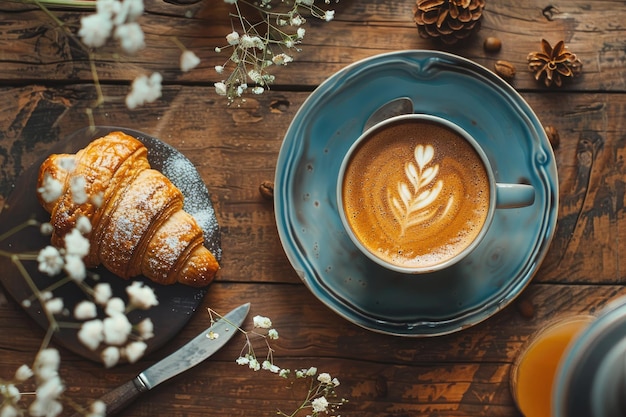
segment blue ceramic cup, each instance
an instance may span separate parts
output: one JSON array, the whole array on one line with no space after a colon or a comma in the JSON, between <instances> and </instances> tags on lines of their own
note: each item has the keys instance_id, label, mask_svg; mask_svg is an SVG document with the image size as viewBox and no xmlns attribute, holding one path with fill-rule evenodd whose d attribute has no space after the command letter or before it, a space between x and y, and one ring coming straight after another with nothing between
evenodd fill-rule
<instances>
[{"instance_id":1,"label":"blue ceramic cup","mask_svg":"<svg viewBox=\"0 0 626 417\"><path fill-rule=\"evenodd\" d=\"M461 127L441 117L423 114L409 114L389 118L373 126L360 135L346 153L340 166L336 190L339 214L346 233L358 249L373 261L390 270L407 274L419 274L430 273L450 267L463 259L477 247L489 229L496 210L532 206L535 196L533 185L497 182L490 160L477 141Z\"/></svg>"}]
</instances>

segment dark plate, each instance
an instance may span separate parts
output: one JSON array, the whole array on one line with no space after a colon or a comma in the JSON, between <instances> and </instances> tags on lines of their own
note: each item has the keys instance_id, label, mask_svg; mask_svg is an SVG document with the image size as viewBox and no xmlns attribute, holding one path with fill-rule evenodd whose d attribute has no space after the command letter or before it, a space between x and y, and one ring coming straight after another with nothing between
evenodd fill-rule
<instances>
[{"instance_id":1,"label":"dark plate","mask_svg":"<svg viewBox=\"0 0 626 417\"><path fill-rule=\"evenodd\" d=\"M116 127L97 126L94 130L87 128L75 132L59 143L23 173L14 184L14 191L10 194L0 215L0 235L32 218L42 222L49 221L50 216L39 204L35 192L39 166L50 153L74 153L96 138L101 137L112 131L122 131L142 141L148 149L148 158L152 167L162 172L180 189L185 198L184 209L195 217L205 234L205 245L220 261L221 255L219 228L208 190L192 163L178 151L158 139L137 131ZM129 314L130 323L137 323L147 316L154 322L155 337L147 341L147 354L158 348L175 336L196 310L207 292L207 288L195 288L179 284L166 286L157 284L142 276L126 281L114 275L101 266L93 270L99 275L99 282L109 282L115 295L127 300L125 289L133 280L141 281L155 290L159 304L146 311L134 311ZM41 235L37 227L28 227L0 242L0 248L14 253L37 252L49 243L49 237ZM7 257L0 257L0 281L12 297L19 303L31 296L32 291L14 264ZM63 327L55 335L56 342L77 354L99 362L98 352L92 352L82 345L77 337L77 329ZM75 285L70 283L54 290L53 295L63 298L65 307L71 312L76 303L85 299L84 293ZM38 288L47 288L55 279L39 273L36 261L25 261L24 265ZM41 327L48 328L48 321L39 304L34 302L26 311ZM78 322L70 315L58 318L64 322ZM87 278L89 284L95 283Z\"/></svg>"}]
</instances>

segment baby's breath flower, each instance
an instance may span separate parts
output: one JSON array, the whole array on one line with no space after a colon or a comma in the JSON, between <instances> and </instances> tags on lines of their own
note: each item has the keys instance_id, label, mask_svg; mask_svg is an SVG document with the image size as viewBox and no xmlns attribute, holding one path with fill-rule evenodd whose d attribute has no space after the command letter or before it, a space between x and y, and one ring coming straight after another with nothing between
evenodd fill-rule
<instances>
[{"instance_id":1,"label":"baby's breath flower","mask_svg":"<svg viewBox=\"0 0 626 417\"><path fill-rule=\"evenodd\" d=\"M70 188L72 195L72 201L77 204L82 204L88 201L88 198L85 187L86 187L86 179L82 176L73 176L70 181Z\"/></svg>"},{"instance_id":2,"label":"baby's breath flower","mask_svg":"<svg viewBox=\"0 0 626 417\"><path fill-rule=\"evenodd\" d=\"M112 291L111 287L109 283L100 283L95 285L94 290L94 303L101 305L106 305L112 295Z\"/></svg>"},{"instance_id":3,"label":"baby's breath flower","mask_svg":"<svg viewBox=\"0 0 626 417\"><path fill-rule=\"evenodd\" d=\"M117 26L114 32L114 36L120 43L121 48L127 53L132 55L145 47L144 34L139 24L135 22L131 22L129 23L125 23Z\"/></svg>"},{"instance_id":4,"label":"baby's breath flower","mask_svg":"<svg viewBox=\"0 0 626 417\"><path fill-rule=\"evenodd\" d=\"M88 300L82 300L75 306L73 314L76 319L81 320L86 320L95 318L97 316L96 305L92 302Z\"/></svg>"},{"instance_id":5,"label":"baby's breath flower","mask_svg":"<svg viewBox=\"0 0 626 417\"><path fill-rule=\"evenodd\" d=\"M78 282L81 282L86 278L87 272L85 265L80 256L71 254L65 255L65 264L64 269L68 274L71 279Z\"/></svg>"},{"instance_id":6,"label":"baby's breath flower","mask_svg":"<svg viewBox=\"0 0 626 417\"><path fill-rule=\"evenodd\" d=\"M46 301L45 306L46 310L51 314L59 314L63 311L64 305L63 301L61 298L57 297Z\"/></svg>"},{"instance_id":7,"label":"baby's breath flower","mask_svg":"<svg viewBox=\"0 0 626 417\"><path fill-rule=\"evenodd\" d=\"M54 228L50 222L45 222L40 225L40 233L45 236L50 236L54 232Z\"/></svg>"},{"instance_id":8,"label":"baby's breath flower","mask_svg":"<svg viewBox=\"0 0 626 417\"><path fill-rule=\"evenodd\" d=\"M247 355L245 356L241 356L236 359L236 363L239 365L248 365L250 361L249 357Z\"/></svg>"},{"instance_id":9,"label":"baby's breath flower","mask_svg":"<svg viewBox=\"0 0 626 417\"><path fill-rule=\"evenodd\" d=\"M149 317L144 319L139 323L138 323L136 327L140 337L144 340L147 340L153 337L154 337L154 326L152 321Z\"/></svg>"},{"instance_id":10,"label":"baby's breath flower","mask_svg":"<svg viewBox=\"0 0 626 417\"><path fill-rule=\"evenodd\" d=\"M214 84L215 90L217 94L222 96L226 96L228 92L226 84L223 82L218 82Z\"/></svg>"},{"instance_id":11,"label":"baby's breath flower","mask_svg":"<svg viewBox=\"0 0 626 417\"><path fill-rule=\"evenodd\" d=\"M103 320L104 342L108 345L120 346L126 343L132 330L132 325L125 314L113 314Z\"/></svg>"},{"instance_id":12,"label":"baby's breath flower","mask_svg":"<svg viewBox=\"0 0 626 417\"><path fill-rule=\"evenodd\" d=\"M278 331L275 329L270 329L267 335L269 339L276 340L279 338Z\"/></svg>"},{"instance_id":13,"label":"baby's breath flower","mask_svg":"<svg viewBox=\"0 0 626 417\"><path fill-rule=\"evenodd\" d=\"M54 201L58 199L61 195L63 191L63 184L51 176L47 174L43 178L42 186L38 190L41 197L45 202L49 203Z\"/></svg>"},{"instance_id":14,"label":"baby's breath flower","mask_svg":"<svg viewBox=\"0 0 626 417\"><path fill-rule=\"evenodd\" d=\"M158 305L158 301L156 297L155 293L153 289L144 285L141 281L134 281L130 286L126 287L126 291L129 297L129 305L132 307L141 309L146 310L154 306Z\"/></svg>"},{"instance_id":15,"label":"baby's breath flower","mask_svg":"<svg viewBox=\"0 0 626 417\"><path fill-rule=\"evenodd\" d=\"M20 382L26 381L27 380L33 376L33 371L26 364L22 364L17 370L15 374L15 379Z\"/></svg>"},{"instance_id":16,"label":"baby's breath flower","mask_svg":"<svg viewBox=\"0 0 626 417\"><path fill-rule=\"evenodd\" d=\"M84 237L80 231L76 227L64 237L65 248L68 255L76 255L79 259L85 257L89 253L90 247L90 243L88 239Z\"/></svg>"},{"instance_id":17,"label":"baby's breath flower","mask_svg":"<svg viewBox=\"0 0 626 417\"><path fill-rule=\"evenodd\" d=\"M123 314L125 310L126 307L124 302L121 298L117 297L113 297L108 300L105 307L105 313L110 316L116 314Z\"/></svg>"},{"instance_id":18,"label":"baby's breath flower","mask_svg":"<svg viewBox=\"0 0 626 417\"><path fill-rule=\"evenodd\" d=\"M95 400L91 405L90 408L90 412L88 416L89 417L104 417L106 413L106 405L103 401L99 400Z\"/></svg>"},{"instance_id":19,"label":"baby's breath flower","mask_svg":"<svg viewBox=\"0 0 626 417\"><path fill-rule=\"evenodd\" d=\"M224 72L224 66L220 65L216 65L218 66L215 66L215 69L216 73L221 74Z\"/></svg>"},{"instance_id":20,"label":"baby's breath flower","mask_svg":"<svg viewBox=\"0 0 626 417\"><path fill-rule=\"evenodd\" d=\"M104 325L102 321L98 319L87 321L82 324L79 331L77 335L80 342L84 345L89 349L93 351L97 349L100 344L104 339Z\"/></svg>"},{"instance_id":21,"label":"baby's breath flower","mask_svg":"<svg viewBox=\"0 0 626 417\"><path fill-rule=\"evenodd\" d=\"M90 233L92 229L92 225L88 217L80 215L77 220L75 229L79 231L82 235Z\"/></svg>"},{"instance_id":22,"label":"baby's breath flower","mask_svg":"<svg viewBox=\"0 0 626 417\"><path fill-rule=\"evenodd\" d=\"M123 351L125 356L129 363L134 363L142 357L147 347L146 343L142 341L134 341L125 346Z\"/></svg>"},{"instance_id":23,"label":"baby's breath flower","mask_svg":"<svg viewBox=\"0 0 626 417\"><path fill-rule=\"evenodd\" d=\"M272 323L270 319L266 317L258 315L253 318L253 323L254 327L259 328L269 329L272 327Z\"/></svg>"},{"instance_id":24,"label":"baby's breath flower","mask_svg":"<svg viewBox=\"0 0 626 417\"><path fill-rule=\"evenodd\" d=\"M328 400L323 396L316 398L311 401L311 405L314 413L317 413L326 412L328 408L329 404Z\"/></svg>"},{"instance_id":25,"label":"baby's breath flower","mask_svg":"<svg viewBox=\"0 0 626 417\"><path fill-rule=\"evenodd\" d=\"M137 107L146 103L152 103L162 96L162 78L161 74L155 72L149 76L143 75L138 76L133 82L131 88L131 92L126 97L126 104L129 109L134 109Z\"/></svg>"},{"instance_id":26,"label":"baby's breath flower","mask_svg":"<svg viewBox=\"0 0 626 417\"><path fill-rule=\"evenodd\" d=\"M105 367L110 368L114 366L119 362L120 356L120 351L118 347L112 346L107 346L101 353L101 358Z\"/></svg>"},{"instance_id":27,"label":"baby's breath flower","mask_svg":"<svg viewBox=\"0 0 626 417\"><path fill-rule=\"evenodd\" d=\"M62 268L63 270L64 263L63 259L58 249L52 246L47 246L40 251L37 258L37 262L39 263L39 271L48 275L53 276L61 272Z\"/></svg>"},{"instance_id":28,"label":"baby's breath flower","mask_svg":"<svg viewBox=\"0 0 626 417\"><path fill-rule=\"evenodd\" d=\"M200 60L195 53L189 50L186 50L181 53L180 60L180 67L181 71L186 72L198 66L200 62Z\"/></svg>"},{"instance_id":29,"label":"baby's breath flower","mask_svg":"<svg viewBox=\"0 0 626 417\"><path fill-rule=\"evenodd\" d=\"M113 27L112 17L110 13L101 12L86 16L81 19L81 27L78 33L82 41L86 46L96 48L102 47L106 42L112 33Z\"/></svg>"},{"instance_id":30,"label":"baby's breath flower","mask_svg":"<svg viewBox=\"0 0 626 417\"><path fill-rule=\"evenodd\" d=\"M330 384L332 381L330 374L326 373L320 373L317 378L318 381L323 383L324 384Z\"/></svg>"},{"instance_id":31,"label":"baby's breath flower","mask_svg":"<svg viewBox=\"0 0 626 417\"><path fill-rule=\"evenodd\" d=\"M226 36L226 39L229 45L235 45L239 44L240 40L240 38L239 33L238 33L235 31L233 31Z\"/></svg>"}]
</instances>

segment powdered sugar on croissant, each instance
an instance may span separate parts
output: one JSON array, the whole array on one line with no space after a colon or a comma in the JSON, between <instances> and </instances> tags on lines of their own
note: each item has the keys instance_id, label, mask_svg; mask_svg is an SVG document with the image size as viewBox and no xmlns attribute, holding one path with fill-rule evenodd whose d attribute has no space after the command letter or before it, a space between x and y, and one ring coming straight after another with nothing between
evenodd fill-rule
<instances>
[{"instance_id":1,"label":"powdered sugar on croissant","mask_svg":"<svg viewBox=\"0 0 626 417\"><path fill-rule=\"evenodd\" d=\"M178 282L197 287L209 284L219 268L217 260L204 245L203 231L192 216L183 210L183 195L162 173L150 168L145 147L140 141L121 132L113 132L97 140L75 154L55 154L46 159L40 167L38 187L51 178L62 183L61 196L53 201L47 201L39 195L40 203L51 215L51 223L53 227L52 244L62 247L64 236L72 230L81 216L85 216L91 220L92 230L87 236L90 242L90 251L85 260L86 266L90 267L102 264L113 273L125 279L142 274L160 285ZM88 198L76 199L72 192L72 184L80 183Z\"/></svg>"}]
</instances>

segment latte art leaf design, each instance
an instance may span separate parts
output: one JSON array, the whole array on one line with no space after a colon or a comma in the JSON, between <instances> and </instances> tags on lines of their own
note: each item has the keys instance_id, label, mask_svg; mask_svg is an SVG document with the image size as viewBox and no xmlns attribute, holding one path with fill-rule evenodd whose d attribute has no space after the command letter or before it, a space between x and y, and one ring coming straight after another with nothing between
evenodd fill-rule
<instances>
[{"instance_id":1,"label":"latte art leaf design","mask_svg":"<svg viewBox=\"0 0 626 417\"><path fill-rule=\"evenodd\" d=\"M387 191L394 216L400 225L401 231L400 235L403 236L409 228L429 220L439 213L447 211L453 201L451 197L445 207L432 205L439 195L443 187L443 180L438 180L432 185L439 172L439 165L430 163L434 156L434 148L430 145L419 145L415 148L414 155L415 162L408 162L405 166L405 173L408 183L400 181L397 185L397 194L393 195L391 190Z\"/></svg>"}]
</instances>

